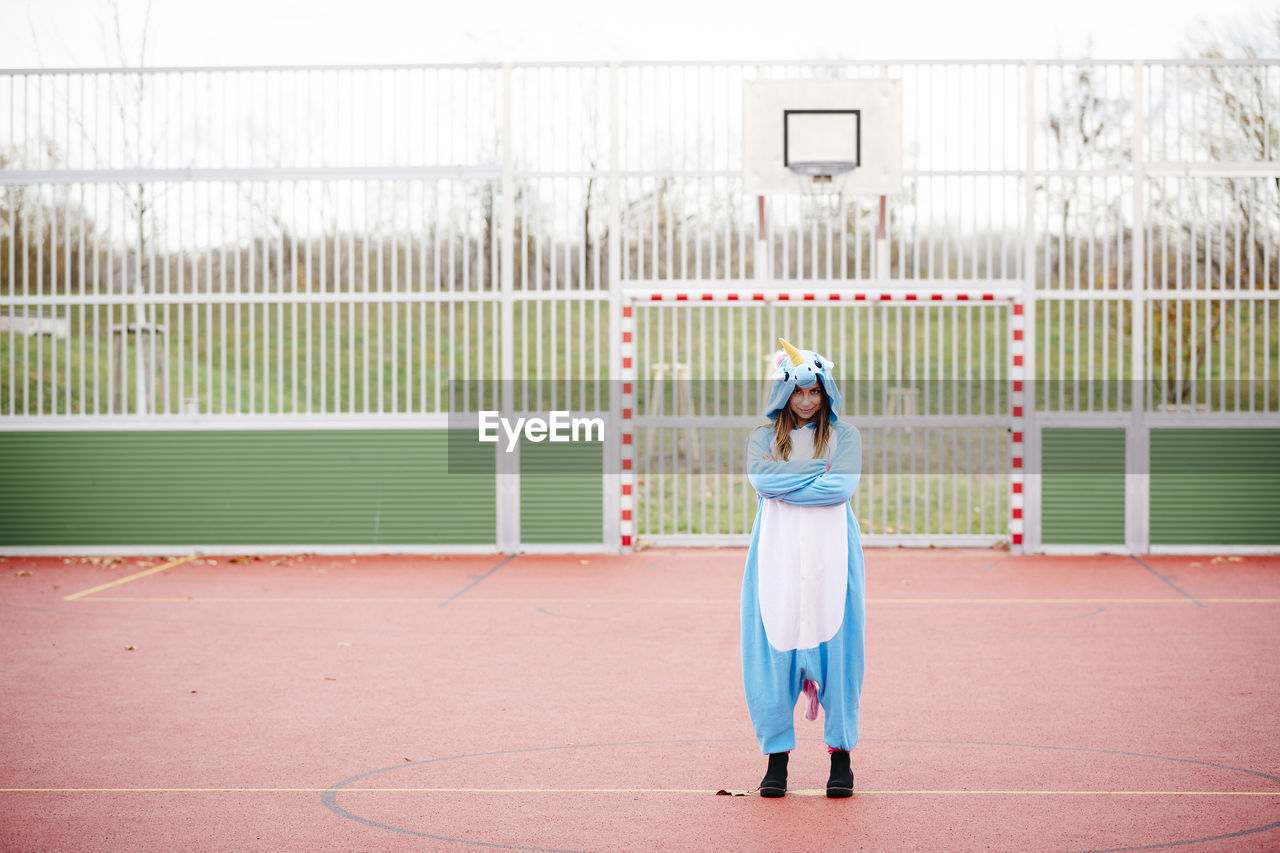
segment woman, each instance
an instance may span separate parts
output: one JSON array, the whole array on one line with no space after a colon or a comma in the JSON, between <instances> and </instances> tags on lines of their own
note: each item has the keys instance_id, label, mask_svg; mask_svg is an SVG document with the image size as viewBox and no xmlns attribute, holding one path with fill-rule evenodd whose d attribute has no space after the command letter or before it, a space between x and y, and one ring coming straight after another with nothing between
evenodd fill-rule
<instances>
[{"instance_id":1,"label":"woman","mask_svg":"<svg viewBox=\"0 0 1280 853\"><path fill-rule=\"evenodd\" d=\"M743 675L749 712L762 753L769 755L768 769L759 789L763 797L785 795L788 753L796 745L792 714L801 692L809 698L805 718L815 721L819 704L825 711L824 734L832 762L827 797L851 797L854 785L849 752L857 742L859 702L864 670L865 577L859 526L848 504L861 474L861 442L858 430L840 419L841 395L830 372L834 364L813 351L801 351L779 338L786 355L778 361L766 414L771 423L753 430L747 453L749 479L758 494L758 507L744 573L741 603L741 642Z\"/></svg>"}]
</instances>

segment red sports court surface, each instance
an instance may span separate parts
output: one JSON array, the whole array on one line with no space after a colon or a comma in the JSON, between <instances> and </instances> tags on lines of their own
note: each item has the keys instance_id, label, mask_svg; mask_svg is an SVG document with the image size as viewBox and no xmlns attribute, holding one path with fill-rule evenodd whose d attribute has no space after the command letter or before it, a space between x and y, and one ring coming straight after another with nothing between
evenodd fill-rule
<instances>
[{"instance_id":1,"label":"red sports court surface","mask_svg":"<svg viewBox=\"0 0 1280 853\"><path fill-rule=\"evenodd\" d=\"M766 765L752 737L740 683L737 618L743 549L643 551L629 556L425 556L124 559L9 557L0 563L1 691L0 846L7 850L948 850L1280 850L1280 557L1013 557L995 550L868 550L868 666L853 800L827 800L821 724L799 720L787 798L767 801L751 793Z\"/></svg>"}]
</instances>

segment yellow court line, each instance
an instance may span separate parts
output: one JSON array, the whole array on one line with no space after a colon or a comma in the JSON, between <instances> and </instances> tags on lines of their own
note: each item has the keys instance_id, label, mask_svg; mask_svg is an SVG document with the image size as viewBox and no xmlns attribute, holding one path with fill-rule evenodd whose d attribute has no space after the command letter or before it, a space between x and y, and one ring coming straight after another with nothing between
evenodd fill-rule
<instances>
[{"instance_id":1,"label":"yellow court line","mask_svg":"<svg viewBox=\"0 0 1280 853\"><path fill-rule=\"evenodd\" d=\"M739 599L557 599L535 598L473 598L339 597L158 597L95 596L93 600L103 602L228 603L246 604L261 603L407 603L428 604L449 601L454 604L614 605L629 606L641 604L700 605L737 604ZM964 605L982 604L1017 605L1040 604L1195 604L1190 598L1091 598L891 599L867 598L866 603L872 605ZM1200 603L1229 604L1280 604L1280 598L1197 598ZM165 566L67 597L68 600L157 571Z\"/></svg>"},{"instance_id":2,"label":"yellow court line","mask_svg":"<svg viewBox=\"0 0 1280 853\"><path fill-rule=\"evenodd\" d=\"M436 604L449 600L445 598L407 598L403 597L387 598L367 597L363 598L281 597L171 597L149 596L130 597L124 596L95 596L91 601L100 602L116 602L139 603L143 602L162 603L219 603L252 604L305 603L341 604L364 603L387 603Z\"/></svg>"},{"instance_id":3,"label":"yellow court line","mask_svg":"<svg viewBox=\"0 0 1280 853\"><path fill-rule=\"evenodd\" d=\"M399 596L395 597L154 597L96 596L93 601L110 602L222 603L250 604L255 603L389 603L436 604L447 601L453 604L472 604L611 605L630 606L640 604L680 604L685 605L738 604L740 599L575 599L515 598L463 599L440 597L433 598L427 597L416 598Z\"/></svg>"},{"instance_id":4,"label":"yellow court line","mask_svg":"<svg viewBox=\"0 0 1280 853\"><path fill-rule=\"evenodd\" d=\"M80 599L96 592L118 586L187 562L194 559L198 556L193 554L122 578L63 597L65 602Z\"/></svg>"},{"instance_id":5,"label":"yellow court line","mask_svg":"<svg viewBox=\"0 0 1280 853\"><path fill-rule=\"evenodd\" d=\"M483 793L506 794L717 794L713 789L655 788L496 788L440 787L345 787L336 789L316 787L142 787L135 788L105 787L42 787L20 788L0 788L0 793L321 793L333 790L337 793ZM1264 791L1098 790L1010 789L870 789L855 790L855 794L874 795L998 795L1021 796L1029 795L1102 796L1183 796L1280 797L1280 790ZM825 794L825 789L799 789L787 793L806 795ZM731 794L755 794L755 789L747 791L732 791Z\"/></svg>"},{"instance_id":6,"label":"yellow court line","mask_svg":"<svg viewBox=\"0 0 1280 853\"><path fill-rule=\"evenodd\" d=\"M1193 604L1197 601L1204 603L1280 603L1280 598L1198 598L1194 600L1183 597L1163 597L1161 598L1033 598L1013 599L1007 598L933 599L884 598L878 599L870 598L866 599L868 604L1072 604Z\"/></svg>"}]
</instances>

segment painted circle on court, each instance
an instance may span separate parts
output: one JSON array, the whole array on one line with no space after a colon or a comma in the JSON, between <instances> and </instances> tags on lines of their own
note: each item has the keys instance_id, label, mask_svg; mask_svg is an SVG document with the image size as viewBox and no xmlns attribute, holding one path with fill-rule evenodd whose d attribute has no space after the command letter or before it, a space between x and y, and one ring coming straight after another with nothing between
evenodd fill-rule
<instances>
[{"instance_id":1,"label":"painted circle on court","mask_svg":"<svg viewBox=\"0 0 1280 853\"><path fill-rule=\"evenodd\" d=\"M669 747L721 744L745 745L741 739L685 739L681 740L656 740L564 745L460 754L410 762L360 773L337 782L324 792L321 799L326 807L337 815L370 827L412 836L482 847L551 853L588 853L581 849L538 846L516 842L487 841L399 826L356 813L338 803L338 796L358 782L423 767L472 760L492 760L521 756L526 757L587 750ZM1151 761L1243 775L1280 784L1280 777L1263 772L1207 761L1131 751L1097 748L976 741L878 738L862 738L862 744L894 744L912 748L935 747L939 748L974 747L987 752L986 761L990 763L990 753L1005 750L1031 751L1052 756L1072 755L1118 757L1130 760ZM1129 846L1091 849L1086 853L1119 853L1123 851L1152 850L1229 839L1280 828L1280 820L1264 824L1249 826L1201 837L1159 841ZM371 789L361 788L361 793L369 793ZM615 792L626 793L625 787Z\"/></svg>"}]
</instances>

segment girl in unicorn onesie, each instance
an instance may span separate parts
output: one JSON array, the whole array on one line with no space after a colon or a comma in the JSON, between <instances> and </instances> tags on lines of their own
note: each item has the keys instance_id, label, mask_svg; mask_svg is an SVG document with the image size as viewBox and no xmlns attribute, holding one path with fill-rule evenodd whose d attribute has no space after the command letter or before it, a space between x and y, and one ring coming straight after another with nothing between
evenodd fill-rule
<instances>
[{"instance_id":1,"label":"girl in unicorn onesie","mask_svg":"<svg viewBox=\"0 0 1280 853\"><path fill-rule=\"evenodd\" d=\"M752 430L747 451L748 477L759 498L741 591L741 647L743 678L750 718L762 753L768 755L768 768L758 790L763 797L781 797L786 793L788 754L795 747L794 710L801 693L807 698L806 719L816 721L819 705L825 713L824 736L832 763L826 793L830 797L852 797L854 780L849 753L858 740L859 703L864 671L865 574L859 526L849 504L862 470L860 432L842 418L840 393L831 374L834 364L814 351L800 350L780 338L784 352L779 352L765 414L771 423Z\"/></svg>"}]
</instances>

